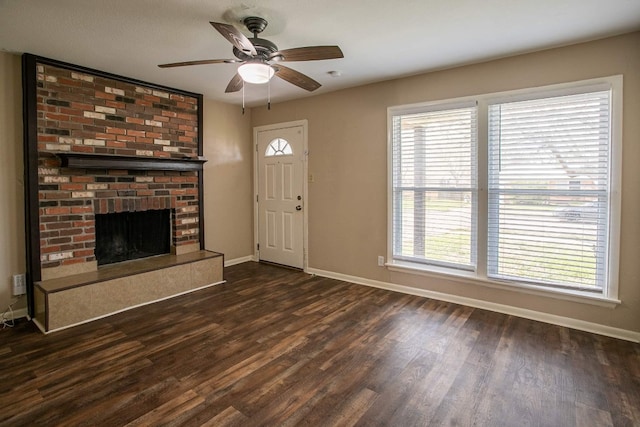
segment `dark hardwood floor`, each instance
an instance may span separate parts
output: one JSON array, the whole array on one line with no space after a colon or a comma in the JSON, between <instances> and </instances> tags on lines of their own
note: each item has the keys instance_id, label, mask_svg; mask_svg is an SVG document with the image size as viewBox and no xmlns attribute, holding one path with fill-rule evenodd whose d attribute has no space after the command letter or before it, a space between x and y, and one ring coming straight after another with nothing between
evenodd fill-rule
<instances>
[{"instance_id":1,"label":"dark hardwood floor","mask_svg":"<svg viewBox=\"0 0 640 427\"><path fill-rule=\"evenodd\" d=\"M316 277L273 266L247 263L224 269L228 283L45 336L26 320L0 332L0 425L78 425L101 426L140 425L199 425L428 426L573 426L640 425L640 345L472 308Z\"/></svg>"}]
</instances>

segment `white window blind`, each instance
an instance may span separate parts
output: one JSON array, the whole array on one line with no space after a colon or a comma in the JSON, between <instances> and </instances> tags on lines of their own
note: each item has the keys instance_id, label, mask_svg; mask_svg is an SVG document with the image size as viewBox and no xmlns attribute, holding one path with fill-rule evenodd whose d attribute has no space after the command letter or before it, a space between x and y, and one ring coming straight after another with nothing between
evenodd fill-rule
<instances>
[{"instance_id":1,"label":"white window blind","mask_svg":"<svg viewBox=\"0 0 640 427\"><path fill-rule=\"evenodd\" d=\"M392 195L393 259L472 270L476 265L477 185L477 108L476 104L433 111L396 112L392 117Z\"/></svg>"},{"instance_id":2,"label":"white window blind","mask_svg":"<svg viewBox=\"0 0 640 427\"><path fill-rule=\"evenodd\" d=\"M607 279L609 182L610 178L610 90L489 105L489 139L488 244L487 275L493 278L602 292Z\"/></svg>"}]
</instances>

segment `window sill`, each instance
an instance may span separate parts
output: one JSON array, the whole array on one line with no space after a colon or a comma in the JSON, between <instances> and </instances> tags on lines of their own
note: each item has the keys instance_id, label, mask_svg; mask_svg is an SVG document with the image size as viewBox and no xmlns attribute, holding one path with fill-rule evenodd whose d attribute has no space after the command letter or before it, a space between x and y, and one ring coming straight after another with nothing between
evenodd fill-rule
<instances>
[{"instance_id":1,"label":"window sill","mask_svg":"<svg viewBox=\"0 0 640 427\"><path fill-rule=\"evenodd\" d=\"M577 290L549 288L522 283L492 280L478 277L474 272L467 272L438 267L433 266L429 267L412 263L395 261L397 262L385 264L386 268L391 271L403 273L413 274L444 279L484 286L492 288L535 295L610 308L614 308L622 302L620 300Z\"/></svg>"}]
</instances>

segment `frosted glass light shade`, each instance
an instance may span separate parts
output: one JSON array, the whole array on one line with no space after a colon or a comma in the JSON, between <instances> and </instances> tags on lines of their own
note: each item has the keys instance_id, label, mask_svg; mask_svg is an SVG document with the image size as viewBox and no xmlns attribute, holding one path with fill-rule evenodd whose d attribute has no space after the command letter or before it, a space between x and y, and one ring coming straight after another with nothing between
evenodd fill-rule
<instances>
[{"instance_id":1,"label":"frosted glass light shade","mask_svg":"<svg viewBox=\"0 0 640 427\"><path fill-rule=\"evenodd\" d=\"M263 63L246 63L238 67L237 71L243 80L248 83L257 84L263 84L268 82L274 74L273 68L267 64Z\"/></svg>"}]
</instances>

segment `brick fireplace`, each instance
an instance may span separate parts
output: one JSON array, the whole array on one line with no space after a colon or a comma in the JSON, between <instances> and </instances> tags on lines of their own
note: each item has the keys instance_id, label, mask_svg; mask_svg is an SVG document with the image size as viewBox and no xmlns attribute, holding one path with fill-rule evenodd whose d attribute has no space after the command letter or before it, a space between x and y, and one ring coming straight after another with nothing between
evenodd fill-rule
<instances>
[{"instance_id":1,"label":"brick fireplace","mask_svg":"<svg viewBox=\"0 0 640 427\"><path fill-rule=\"evenodd\" d=\"M25 54L23 58L23 86L25 90L25 144L28 245L29 306L32 317L34 312L33 283L97 271L95 215L168 209L170 213L170 253L179 255L204 249L203 237L202 186L202 96L31 55Z\"/></svg>"},{"instance_id":2,"label":"brick fireplace","mask_svg":"<svg viewBox=\"0 0 640 427\"><path fill-rule=\"evenodd\" d=\"M182 247L200 245L198 172L154 169L131 169L136 156L145 159L172 159L182 161L198 158L198 98L105 78L49 64L37 63L37 102L40 257L43 278L56 277L69 271L83 271L95 269L95 214L141 211L153 209L171 209L171 246L178 253ZM105 166L94 155L124 156L122 165ZM97 159L89 168L80 162L72 168L68 163L69 159ZM90 265L64 269L60 267L86 263Z\"/></svg>"}]
</instances>

